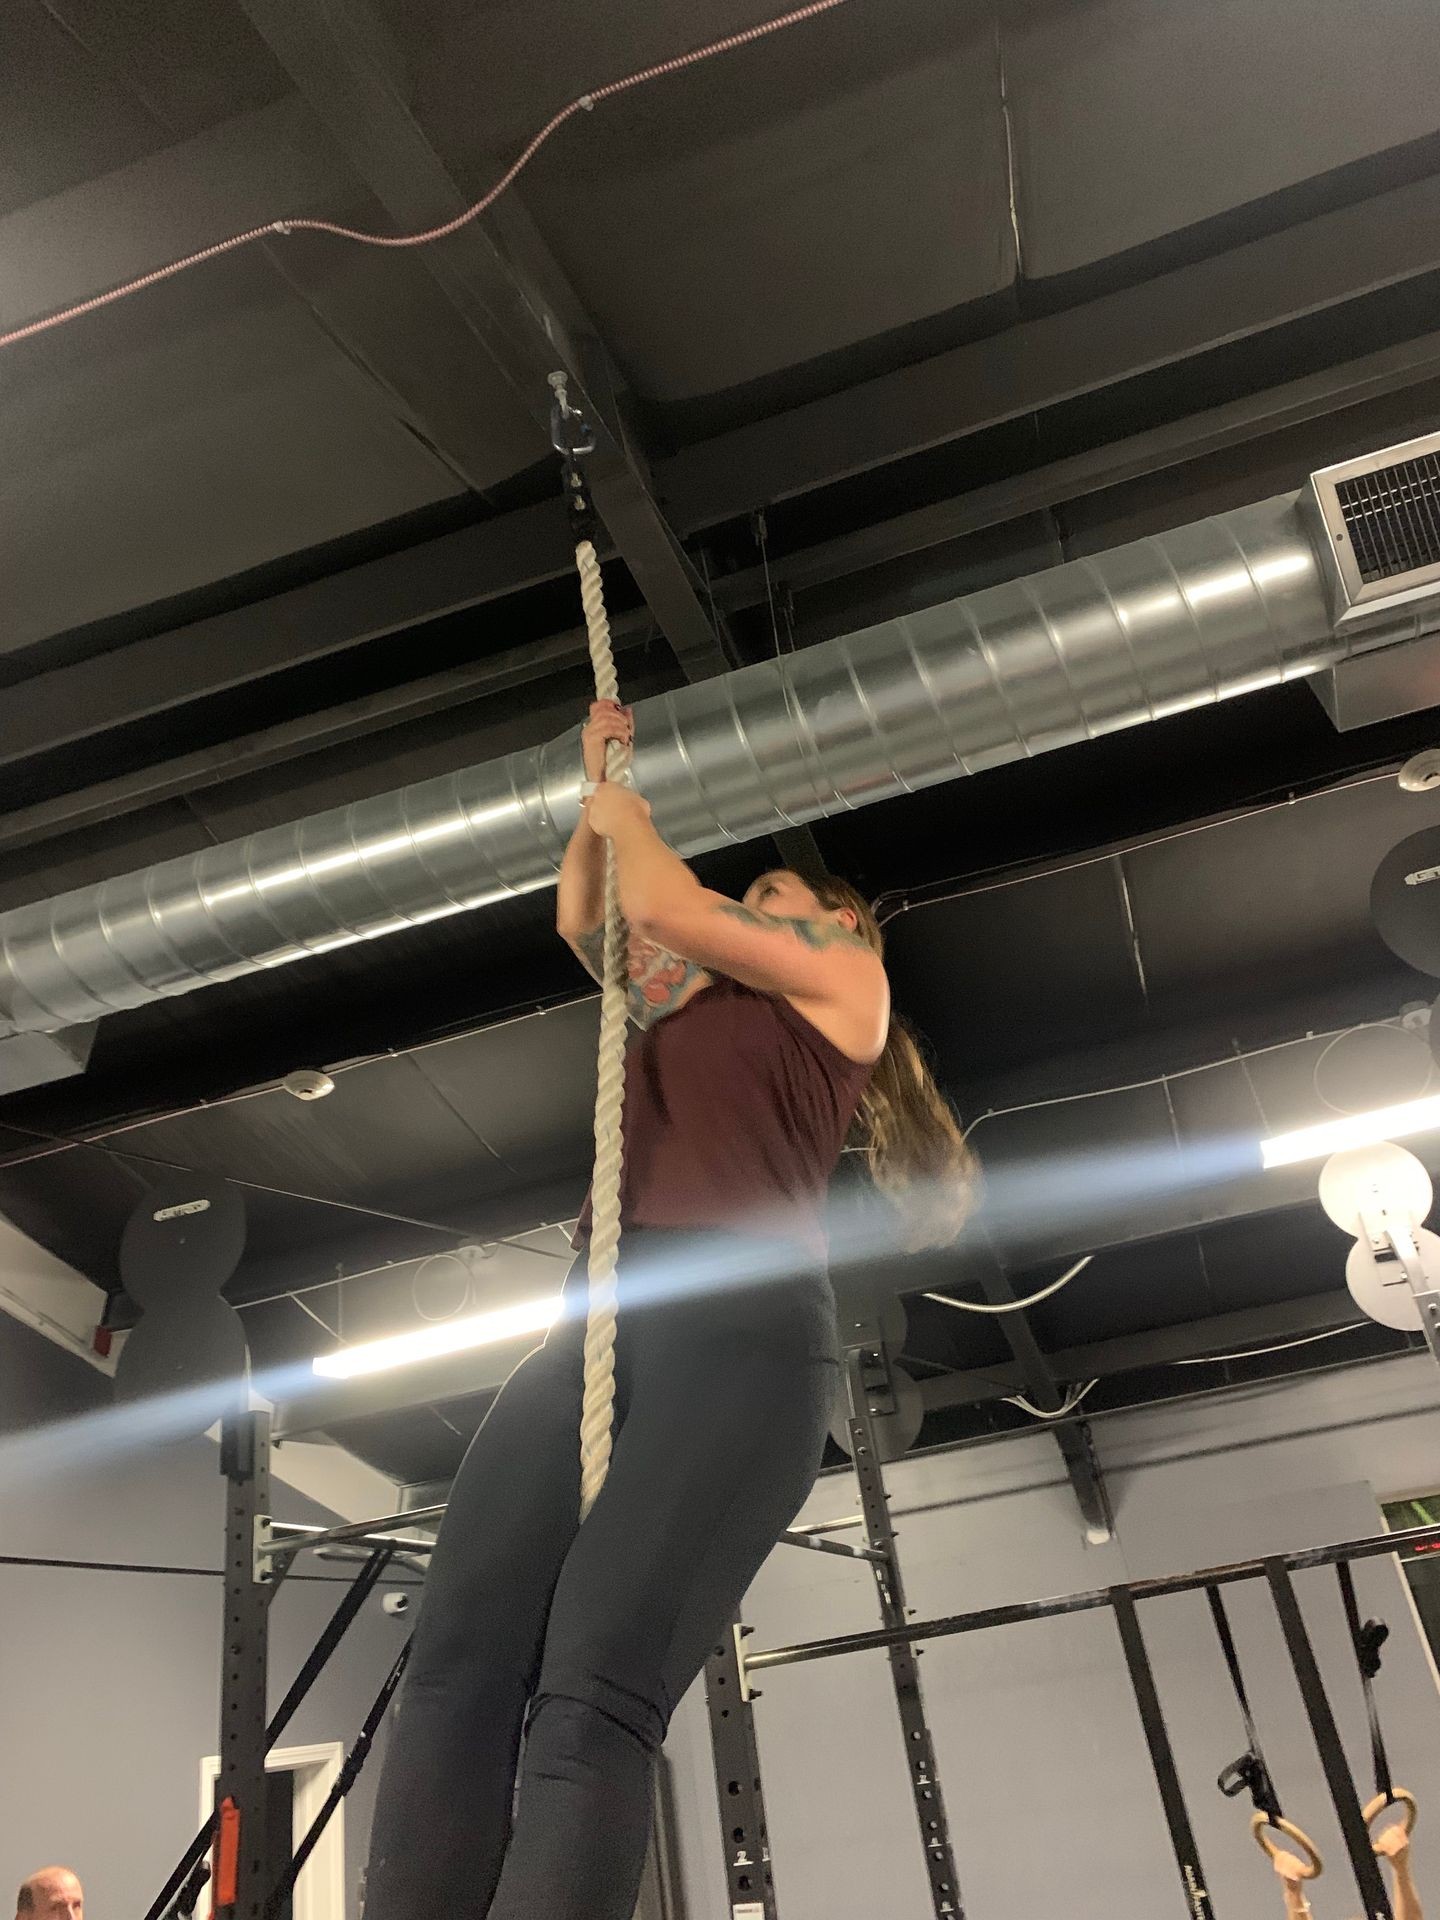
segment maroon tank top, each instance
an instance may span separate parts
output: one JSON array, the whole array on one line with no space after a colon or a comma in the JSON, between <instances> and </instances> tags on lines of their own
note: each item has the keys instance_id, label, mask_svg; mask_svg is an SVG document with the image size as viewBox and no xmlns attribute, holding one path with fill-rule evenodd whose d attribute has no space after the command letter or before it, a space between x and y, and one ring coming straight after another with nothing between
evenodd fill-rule
<instances>
[{"instance_id":1,"label":"maroon tank top","mask_svg":"<svg viewBox=\"0 0 1440 1920\"><path fill-rule=\"evenodd\" d=\"M628 1226L726 1229L775 1235L825 1253L823 1210L827 1187L873 1067L852 1061L783 998L720 977L632 1043L627 1058L621 1221ZM589 1235L590 1201L587 1195L577 1238Z\"/></svg>"}]
</instances>

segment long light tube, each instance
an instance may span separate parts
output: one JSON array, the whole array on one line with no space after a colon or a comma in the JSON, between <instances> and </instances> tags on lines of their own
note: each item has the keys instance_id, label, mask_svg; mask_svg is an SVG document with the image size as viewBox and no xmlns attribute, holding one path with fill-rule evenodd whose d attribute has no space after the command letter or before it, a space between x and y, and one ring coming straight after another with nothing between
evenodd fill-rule
<instances>
[{"instance_id":1,"label":"long light tube","mask_svg":"<svg viewBox=\"0 0 1440 1920\"><path fill-rule=\"evenodd\" d=\"M349 1347L313 1360L315 1374L342 1379L376 1372L440 1356L548 1331L560 1316L562 1300L558 1294L549 1299L486 1312Z\"/></svg>"},{"instance_id":2,"label":"long light tube","mask_svg":"<svg viewBox=\"0 0 1440 1920\"><path fill-rule=\"evenodd\" d=\"M1356 1115L1340 1116L1332 1120L1264 1140L1261 1144L1263 1166L1270 1169L1322 1158L1350 1148L1384 1142L1440 1128L1440 1095L1427 1097Z\"/></svg>"}]
</instances>

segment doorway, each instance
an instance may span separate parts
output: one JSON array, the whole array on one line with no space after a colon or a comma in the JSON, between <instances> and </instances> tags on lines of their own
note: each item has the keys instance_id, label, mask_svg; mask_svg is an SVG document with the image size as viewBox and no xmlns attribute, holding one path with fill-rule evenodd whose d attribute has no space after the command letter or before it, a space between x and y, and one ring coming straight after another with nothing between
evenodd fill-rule
<instances>
[{"instance_id":1,"label":"doorway","mask_svg":"<svg viewBox=\"0 0 1440 1920\"><path fill-rule=\"evenodd\" d=\"M271 1856L266 1877L269 1883L276 1881L339 1776L345 1752L340 1742L274 1750L267 1758L267 1836ZM279 1920L345 1920L344 1803L336 1810L297 1883L291 1901ZM200 1818L208 1821L213 1809L218 1763L216 1756L205 1756L200 1767ZM196 1908L196 1920L213 1920L208 1887Z\"/></svg>"}]
</instances>

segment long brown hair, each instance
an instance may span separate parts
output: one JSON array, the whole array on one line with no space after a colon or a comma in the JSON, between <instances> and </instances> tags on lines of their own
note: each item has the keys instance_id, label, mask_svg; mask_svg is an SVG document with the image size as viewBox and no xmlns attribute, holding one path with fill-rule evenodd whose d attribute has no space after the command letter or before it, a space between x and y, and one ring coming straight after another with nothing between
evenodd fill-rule
<instances>
[{"instance_id":1,"label":"long brown hair","mask_svg":"<svg viewBox=\"0 0 1440 1920\"><path fill-rule=\"evenodd\" d=\"M886 1045L875 1066L857 1115L856 1142L867 1154L875 1187L895 1204L905 1225L904 1242L912 1250L951 1244L979 1198L979 1166L951 1106L935 1080L916 1037L899 1015L892 1012ZM828 874L818 881L806 880L819 903L829 911L847 910L854 915L857 935L883 959L884 937L871 905L851 884Z\"/></svg>"}]
</instances>

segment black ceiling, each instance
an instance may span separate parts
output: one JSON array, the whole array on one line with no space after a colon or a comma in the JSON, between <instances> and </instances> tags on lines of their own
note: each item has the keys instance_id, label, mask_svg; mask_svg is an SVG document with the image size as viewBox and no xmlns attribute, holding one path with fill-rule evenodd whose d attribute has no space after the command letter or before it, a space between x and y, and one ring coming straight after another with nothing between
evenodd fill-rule
<instances>
[{"instance_id":1,"label":"black ceiling","mask_svg":"<svg viewBox=\"0 0 1440 1920\"><path fill-rule=\"evenodd\" d=\"M0 354L0 545L7 567L0 678L0 909L554 736L587 697L533 314L558 314L604 418L630 446L632 496L606 574L632 697L681 684L684 632L717 620L716 660L752 659L1300 484L1311 469L1440 421L1440 337L1429 331L1440 272L1440 42L1426 6L1283 5L1155 0L852 0L821 19L601 105L566 124L474 244L396 255L299 236L217 262ZM1395 787L1395 763L1434 738L1429 712L1338 735L1306 686L1289 686L817 825L825 860L884 901L897 1000L928 1036L992 1170L991 1226L1022 1291L1074 1250L1110 1249L1030 1320L1056 1361L1141 1339L1092 1397L1175 1391L1175 1365L1142 1342L1167 1327L1315 1326L1340 1286L1332 1234L1294 1184L1256 1190L1242 1163L1260 1120L1308 1114L1315 1048L1234 1058L1428 1002L1432 985L1390 958L1368 923L1368 880L1384 851L1440 808ZM246 1182L251 1244L235 1286L264 1355L311 1351L316 1324L283 1296L335 1275L567 1216L584 1182L591 1007L538 896L106 1020L85 1076L0 1100L0 1208L108 1286L119 1227L156 1160ZM311 0L11 0L0 94L0 328L277 213L315 211L383 229L423 223L486 186L552 111L579 92L765 16L743 0L693 0L662 10ZM931 1436L1022 1417L984 1397L1016 1362L1001 1330L922 1300L910 1323L917 1371L973 1385L975 1405L933 1396ZM485 1397L454 1393L436 1411L356 1413L336 1431L406 1480L444 1475ZM1369 1092L1426 1064L1425 1039L1394 1028L1345 1066ZM258 1087L295 1066L345 1063L333 1097L312 1107ZM764 847L702 862L713 885L743 885ZM347 100L380 71L388 106L347 118ZM1348 1358L1387 1338L1361 1332L1322 1349Z\"/></svg>"}]
</instances>

